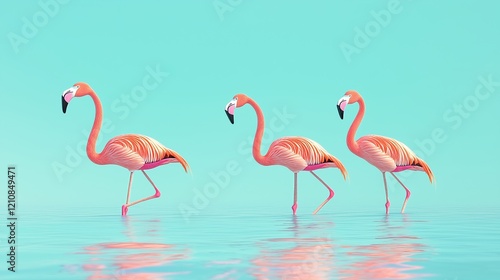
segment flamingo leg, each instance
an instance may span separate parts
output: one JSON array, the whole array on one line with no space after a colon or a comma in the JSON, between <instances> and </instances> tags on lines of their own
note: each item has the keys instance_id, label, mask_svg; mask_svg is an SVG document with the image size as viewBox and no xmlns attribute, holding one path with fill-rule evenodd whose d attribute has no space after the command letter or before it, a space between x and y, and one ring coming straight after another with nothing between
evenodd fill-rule
<instances>
[{"instance_id":1,"label":"flamingo leg","mask_svg":"<svg viewBox=\"0 0 500 280\"><path fill-rule=\"evenodd\" d=\"M389 197L388 196L388 192L386 176L385 172L381 172L383 173L384 184L386 196L386 205L385 203L386 210L386 214L388 214L390 205Z\"/></svg>"},{"instance_id":2,"label":"flamingo leg","mask_svg":"<svg viewBox=\"0 0 500 280\"><path fill-rule=\"evenodd\" d=\"M133 170L130 174L129 182L128 186L128 190L127 195L126 202L123 206L122 204L122 216L125 216L127 213L128 209L127 205L129 202L129 201L131 190L133 175Z\"/></svg>"},{"instance_id":3,"label":"flamingo leg","mask_svg":"<svg viewBox=\"0 0 500 280\"><path fill-rule=\"evenodd\" d=\"M404 185L396 175L391 172L391 173L394 177L401 185L406 191L406 195L401 212L402 213L404 213L405 207L406 209L407 202L410 197L411 193L409 189Z\"/></svg>"},{"instance_id":4,"label":"flamingo leg","mask_svg":"<svg viewBox=\"0 0 500 280\"><path fill-rule=\"evenodd\" d=\"M145 201L156 198L160 197L161 194L159 190L155 185L148 175L146 174L144 170L141 170L145 176L152 185L155 190L155 194L151 196L141 199L138 200L131 203L127 203L126 207L128 208L129 207Z\"/></svg>"},{"instance_id":5,"label":"flamingo leg","mask_svg":"<svg viewBox=\"0 0 500 280\"><path fill-rule=\"evenodd\" d=\"M297 173L294 173L294 203L292 207L293 213L293 215L296 215L297 205L297 197L298 193L297 188Z\"/></svg>"},{"instance_id":6,"label":"flamingo leg","mask_svg":"<svg viewBox=\"0 0 500 280\"><path fill-rule=\"evenodd\" d=\"M312 175L314 175L329 191L329 195L327 199L321 204L318 207L313 213L314 215L318 213L321 208L328 202L332 199L334 195L334 191L318 176L312 171L310 171Z\"/></svg>"}]
</instances>

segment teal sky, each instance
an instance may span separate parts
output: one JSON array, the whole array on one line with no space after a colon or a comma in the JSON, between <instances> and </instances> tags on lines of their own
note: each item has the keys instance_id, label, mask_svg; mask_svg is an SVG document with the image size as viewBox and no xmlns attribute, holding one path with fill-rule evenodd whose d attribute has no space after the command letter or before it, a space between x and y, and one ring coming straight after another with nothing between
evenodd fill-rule
<instances>
[{"instance_id":1,"label":"teal sky","mask_svg":"<svg viewBox=\"0 0 500 280\"><path fill-rule=\"evenodd\" d=\"M357 105L348 106L344 121L338 118L336 103L347 89L356 89L363 95L367 106L365 118L357 135L378 134L396 138L415 150L433 168L438 184L430 185L425 174L400 175L413 193L407 211L431 210L441 206L478 207L497 204L499 192L496 174L500 152L497 146L499 137L500 71L498 2L494 1L407 1L212 1L68 1L64 4L47 0L39 3L53 3L44 10L37 1L2 1L0 5L0 35L0 90L3 101L2 111L0 156L2 168L14 163L18 169L18 197L21 208L86 206L115 206L118 214L126 196L128 171L120 167L94 165L85 154L76 156L67 150L78 150L79 143L85 143L94 117L94 107L89 97L72 100L65 115L61 110L61 93L78 81L88 82L100 97L109 126L97 148L99 152L111 137L126 133L149 135L184 156L193 169L192 175L185 174L179 165L164 166L148 172L162 192L162 198L139 205L144 209L164 208L179 212L179 205L192 205L195 192L214 182L210 174L226 171L228 163L234 172L225 188L212 198L203 211L248 209L270 207L282 212L290 211L293 197L293 174L283 167L264 167L249 159L249 149L256 127L256 116L249 105L237 110L232 126L222 109L236 93L244 92L258 102L265 114L268 134L273 139L284 136L299 135L314 139L344 163L350 174L349 182L344 182L338 170L323 170L316 173L334 188L336 196L324 209L331 211L366 208L370 211L384 211L384 194L382 176L374 167L350 153L345 144L346 133L357 111ZM299 213L310 214L327 195L325 188L309 174L299 174ZM132 195L134 200L154 193L142 174L136 173ZM398 211L404 198L404 191L389 177L392 211ZM158 73L155 86L139 97L132 97L151 71ZM359 45L357 29L367 30L369 42ZM437 135L434 147L427 146L427 151L418 143ZM264 154L272 141L265 139L261 150ZM476 90L483 83L480 79L495 81ZM374 15L379 15L385 22L377 23ZM345 55L347 44L353 53ZM5 200L5 191L0 191L0 198ZM37 29L30 29L24 18Z\"/></svg>"}]
</instances>

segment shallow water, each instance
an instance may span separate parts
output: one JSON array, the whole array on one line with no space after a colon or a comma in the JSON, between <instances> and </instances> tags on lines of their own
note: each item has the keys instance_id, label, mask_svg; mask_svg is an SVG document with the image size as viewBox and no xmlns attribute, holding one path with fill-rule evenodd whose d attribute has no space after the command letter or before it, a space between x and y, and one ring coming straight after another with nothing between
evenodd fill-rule
<instances>
[{"instance_id":1,"label":"shallow water","mask_svg":"<svg viewBox=\"0 0 500 280\"><path fill-rule=\"evenodd\" d=\"M23 213L18 223L17 273L7 272L5 262L0 279L500 279L500 209L473 210L469 209L445 209L434 212L393 213L387 216L382 213L354 212L341 213L323 212L318 215L301 214L294 218L291 214L273 215L265 211L192 217L187 221L175 213L148 213L131 208L128 217L122 218L115 208L99 208Z\"/></svg>"}]
</instances>

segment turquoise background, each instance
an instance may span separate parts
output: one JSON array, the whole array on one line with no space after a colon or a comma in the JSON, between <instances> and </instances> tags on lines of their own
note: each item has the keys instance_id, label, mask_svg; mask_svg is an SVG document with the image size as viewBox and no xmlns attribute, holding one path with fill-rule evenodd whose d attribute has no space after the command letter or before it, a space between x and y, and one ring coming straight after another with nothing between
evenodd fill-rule
<instances>
[{"instance_id":1,"label":"turquoise background","mask_svg":"<svg viewBox=\"0 0 500 280\"><path fill-rule=\"evenodd\" d=\"M137 133L150 136L183 155L192 167L192 175L185 174L179 165L163 166L148 173L163 193L161 198L141 204L129 211L162 209L181 214L179 208L192 205L197 192L215 181L209 174L223 172L228 164L237 164L238 175L231 175L229 183L200 211L247 209L275 206L276 212L289 214L293 196L293 174L283 167L262 167L251 158L249 147L255 131L256 117L249 105L237 110L232 126L222 109L236 93L246 93L259 103L265 115L269 138L263 141L262 154L274 138L298 134L314 139L344 163L350 174L350 181L344 182L338 170L324 170L317 173L336 190L336 197L324 208L336 212L363 209L382 212L385 203L382 176L374 167L350 153L345 144L346 133L357 111L357 105L348 106L344 121L338 118L336 103L347 89L357 89L364 97L368 109L357 136L378 134L396 138L415 150L433 169L438 183L432 187L424 173L401 177L413 193L407 208L409 212L452 206L469 208L497 204L499 193L497 178L498 157L500 85L483 100L473 99L480 76L500 81L498 1L401 1L396 14L355 53L346 56L341 48L347 44L355 47L356 27L363 29L375 20L371 11L387 10L389 1L74 1L50 7L58 10L42 25L38 17L39 28L18 45L12 43L13 36L23 36L24 16L30 21L43 10L38 1L2 1L0 5L0 35L0 91L2 96L0 157L3 168L15 163L18 170L18 206L23 209L114 206L118 215L126 197L128 171L120 167L95 165L84 154L68 160L71 154L67 149L77 150L78 143L85 143L94 117L94 107L89 97L72 100L65 115L61 110L61 93L78 81L88 82L98 94L111 127L102 137L97 149L101 150L111 137L126 133ZM299 174L299 213L310 214L327 195L326 190L310 174ZM129 105L124 101L148 74L148 67L169 74L140 101ZM136 173L131 199L152 195L153 190L141 174ZM404 197L404 191L389 178L392 209L398 212ZM418 143L431 137L436 129L442 129L441 142L426 151ZM275 112L284 110L293 116L285 125ZM460 115L454 106L466 103L468 115ZM69 171L58 175L53 165L65 166ZM4 202L6 191L0 191L0 197Z\"/></svg>"}]
</instances>

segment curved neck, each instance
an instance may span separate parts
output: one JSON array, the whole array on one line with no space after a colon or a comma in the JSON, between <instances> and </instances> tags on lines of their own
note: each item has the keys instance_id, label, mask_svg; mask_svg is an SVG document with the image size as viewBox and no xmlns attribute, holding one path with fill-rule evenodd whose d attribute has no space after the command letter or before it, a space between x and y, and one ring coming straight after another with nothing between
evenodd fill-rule
<instances>
[{"instance_id":1,"label":"curved neck","mask_svg":"<svg viewBox=\"0 0 500 280\"><path fill-rule=\"evenodd\" d=\"M95 105L95 117L91 132L88 139L86 150L89 159L95 163L100 163L101 156L95 151L98 135L102 125L102 106L100 101L97 95L93 91L89 94L91 97Z\"/></svg>"},{"instance_id":2,"label":"curved neck","mask_svg":"<svg viewBox=\"0 0 500 280\"><path fill-rule=\"evenodd\" d=\"M254 159L260 164L264 165L266 164L266 160L264 156L260 153L260 149L265 126L264 121L264 117L262 111L259 106L255 101L250 98L249 97L247 103L251 105L254 109L256 113L257 117L257 128L254 140L253 147L252 151Z\"/></svg>"},{"instance_id":3,"label":"curved neck","mask_svg":"<svg viewBox=\"0 0 500 280\"><path fill-rule=\"evenodd\" d=\"M365 111L365 105L364 101L361 97L358 102L359 106L358 112L348 132L346 142L347 140L347 145L351 152L355 154L359 154L359 147L355 139L355 135L360 124L363 118Z\"/></svg>"}]
</instances>

